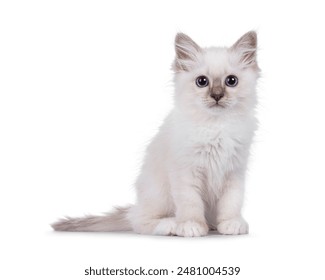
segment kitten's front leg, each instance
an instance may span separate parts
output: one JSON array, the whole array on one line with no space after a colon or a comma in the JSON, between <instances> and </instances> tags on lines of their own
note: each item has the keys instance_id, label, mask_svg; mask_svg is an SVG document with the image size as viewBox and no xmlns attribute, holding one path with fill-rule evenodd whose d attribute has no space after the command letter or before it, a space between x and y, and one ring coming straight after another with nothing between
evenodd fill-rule
<instances>
[{"instance_id":1,"label":"kitten's front leg","mask_svg":"<svg viewBox=\"0 0 325 280\"><path fill-rule=\"evenodd\" d=\"M176 214L175 212L177 226L176 231L176 235L180 236L189 237L195 237L207 235L209 229L206 222L205 218L204 209L204 204L200 194L199 186L195 185L195 179L192 172L188 171L184 171L177 174L172 180L172 193L176 210Z\"/></svg>"},{"instance_id":2,"label":"kitten's front leg","mask_svg":"<svg viewBox=\"0 0 325 280\"><path fill-rule=\"evenodd\" d=\"M231 235L244 234L248 234L248 225L246 221L242 218L241 213L241 209L243 204L244 188L244 176L240 176L233 173L228 179L228 180L223 193L217 204L217 229L219 233Z\"/></svg>"}]
</instances>

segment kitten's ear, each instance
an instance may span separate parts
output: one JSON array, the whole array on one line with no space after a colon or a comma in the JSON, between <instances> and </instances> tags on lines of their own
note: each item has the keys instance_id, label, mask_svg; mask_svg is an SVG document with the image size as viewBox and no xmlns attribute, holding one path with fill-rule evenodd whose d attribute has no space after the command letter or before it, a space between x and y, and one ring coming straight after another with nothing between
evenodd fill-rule
<instances>
[{"instance_id":1,"label":"kitten's ear","mask_svg":"<svg viewBox=\"0 0 325 280\"><path fill-rule=\"evenodd\" d=\"M197 61L198 54L203 50L190 38L190 37L183 33L178 33L175 38L175 45L176 57L174 62L173 67L176 72L183 71L189 71L190 67L194 64L192 63Z\"/></svg>"},{"instance_id":2,"label":"kitten's ear","mask_svg":"<svg viewBox=\"0 0 325 280\"><path fill-rule=\"evenodd\" d=\"M255 31L250 31L243 35L230 49L234 51L240 55L240 61L246 66L252 66L257 65L256 59L257 43L257 35Z\"/></svg>"}]
</instances>

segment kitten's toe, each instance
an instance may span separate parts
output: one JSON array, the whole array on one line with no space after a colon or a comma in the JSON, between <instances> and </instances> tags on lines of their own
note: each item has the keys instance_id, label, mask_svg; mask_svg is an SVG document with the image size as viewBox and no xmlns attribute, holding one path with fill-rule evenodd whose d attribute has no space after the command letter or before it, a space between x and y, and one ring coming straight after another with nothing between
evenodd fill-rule
<instances>
[{"instance_id":1,"label":"kitten's toe","mask_svg":"<svg viewBox=\"0 0 325 280\"><path fill-rule=\"evenodd\" d=\"M172 218L167 218L161 219L155 228L153 232L154 235L176 235L176 229L177 225L175 219L175 218L170 217Z\"/></svg>"},{"instance_id":2,"label":"kitten's toe","mask_svg":"<svg viewBox=\"0 0 325 280\"><path fill-rule=\"evenodd\" d=\"M247 234L249 228L247 222L242 218L233 218L235 219L226 220L221 222L217 225L217 229L220 234L230 235Z\"/></svg>"},{"instance_id":3,"label":"kitten's toe","mask_svg":"<svg viewBox=\"0 0 325 280\"><path fill-rule=\"evenodd\" d=\"M197 237L207 235L208 231L209 230L207 225L206 224L202 222L191 221L187 221L177 225L176 234L176 235L180 236L189 237Z\"/></svg>"}]
</instances>

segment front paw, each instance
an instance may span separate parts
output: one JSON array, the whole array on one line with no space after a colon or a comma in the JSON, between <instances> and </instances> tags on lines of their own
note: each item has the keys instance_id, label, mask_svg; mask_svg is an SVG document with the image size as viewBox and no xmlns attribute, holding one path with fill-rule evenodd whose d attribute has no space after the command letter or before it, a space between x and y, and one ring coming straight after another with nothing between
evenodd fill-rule
<instances>
[{"instance_id":1,"label":"front paw","mask_svg":"<svg viewBox=\"0 0 325 280\"><path fill-rule=\"evenodd\" d=\"M241 218L235 218L227 220L225 220L221 222L217 225L217 231L221 234L230 235L247 234L249 228L247 223L244 219L240 217Z\"/></svg>"},{"instance_id":2,"label":"front paw","mask_svg":"<svg viewBox=\"0 0 325 280\"><path fill-rule=\"evenodd\" d=\"M205 222L201 222L191 221L187 221L178 224L176 230L176 234L177 236L190 237L198 237L207 235L209 229Z\"/></svg>"}]
</instances>

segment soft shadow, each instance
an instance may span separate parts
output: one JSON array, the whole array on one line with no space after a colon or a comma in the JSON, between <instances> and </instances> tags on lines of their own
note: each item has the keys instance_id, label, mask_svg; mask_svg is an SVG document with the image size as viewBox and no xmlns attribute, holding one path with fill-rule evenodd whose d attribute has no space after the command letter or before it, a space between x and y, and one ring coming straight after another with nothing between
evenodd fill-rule
<instances>
[{"instance_id":1,"label":"soft shadow","mask_svg":"<svg viewBox=\"0 0 325 280\"><path fill-rule=\"evenodd\" d=\"M174 239L172 240L178 239L180 240L185 239L187 240L192 238L185 238L178 236L169 236L149 235L137 234L137 233L130 231L125 231L103 232L77 232L59 231L55 231L51 230L53 231L48 231L47 234L52 234L56 235L69 236L74 235L83 236L87 235L92 236L100 236L105 237L103 236L112 237L124 237L131 238L129 237L148 239L163 239L165 240L170 239ZM221 239L247 238L250 234L238 235L223 235L219 233L216 231L210 231L207 236L205 236L197 238L193 238L194 239Z\"/></svg>"}]
</instances>

